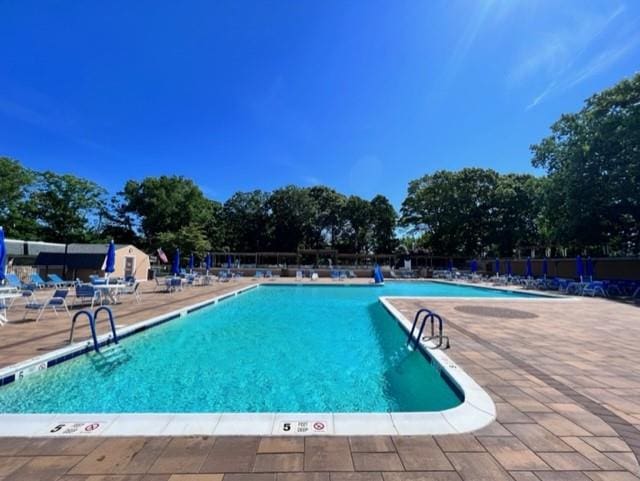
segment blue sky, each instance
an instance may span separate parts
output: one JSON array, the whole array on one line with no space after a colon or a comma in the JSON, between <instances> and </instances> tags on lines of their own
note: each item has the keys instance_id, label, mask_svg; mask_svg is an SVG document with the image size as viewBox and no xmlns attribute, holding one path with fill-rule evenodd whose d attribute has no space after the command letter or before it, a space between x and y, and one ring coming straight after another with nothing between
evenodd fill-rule
<instances>
[{"instance_id":1,"label":"blue sky","mask_svg":"<svg viewBox=\"0 0 640 481\"><path fill-rule=\"evenodd\" d=\"M301 185L326 184L346 193L368 197L382 192L399 207L409 180L441 168L490 167L502 171L531 172L529 146L542 138L561 113L578 110L586 97L636 72L640 58L640 2L633 0L553 0L287 1L83 1L0 1L2 24L0 84L0 154L16 158L31 168L68 172L95 180L115 193L128 178L177 173L195 179L208 196L222 201L237 190L270 189L290 183Z\"/></svg>"}]
</instances>

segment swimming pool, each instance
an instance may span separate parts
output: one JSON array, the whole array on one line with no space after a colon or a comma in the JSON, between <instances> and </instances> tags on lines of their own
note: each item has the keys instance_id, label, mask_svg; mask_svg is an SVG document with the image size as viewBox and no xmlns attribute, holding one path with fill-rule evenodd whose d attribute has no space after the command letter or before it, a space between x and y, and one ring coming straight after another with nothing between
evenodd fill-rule
<instances>
[{"instance_id":1,"label":"swimming pool","mask_svg":"<svg viewBox=\"0 0 640 481\"><path fill-rule=\"evenodd\" d=\"M526 294L441 283L392 282L382 286L312 285L264 285L235 298L209 306L122 340L120 344L67 361L54 368L0 388L0 413L365 413L434 413L456 408L465 401L465 393L432 356L406 350L406 333L378 299L383 296L488 297L509 298L530 297Z\"/></svg>"}]
</instances>

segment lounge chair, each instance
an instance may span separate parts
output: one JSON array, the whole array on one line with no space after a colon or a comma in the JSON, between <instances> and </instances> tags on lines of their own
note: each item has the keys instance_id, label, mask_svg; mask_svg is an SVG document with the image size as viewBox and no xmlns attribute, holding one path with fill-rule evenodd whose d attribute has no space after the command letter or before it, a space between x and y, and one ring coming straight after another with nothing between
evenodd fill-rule
<instances>
[{"instance_id":1,"label":"lounge chair","mask_svg":"<svg viewBox=\"0 0 640 481\"><path fill-rule=\"evenodd\" d=\"M588 283L583 287L581 292L583 296L588 295L594 297L600 295L603 297L608 297L605 287L604 283L601 281L593 281Z\"/></svg>"},{"instance_id":2,"label":"lounge chair","mask_svg":"<svg viewBox=\"0 0 640 481\"><path fill-rule=\"evenodd\" d=\"M274 277L271 270L267 270L264 275L265 279L274 280Z\"/></svg>"},{"instance_id":3,"label":"lounge chair","mask_svg":"<svg viewBox=\"0 0 640 481\"><path fill-rule=\"evenodd\" d=\"M75 285L75 281L67 281L61 278L59 275L55 274L49 274L48 277L51 283L57 287L70 287L74 285Z\"/></svg>"},{"instance_id":4,"label":"lounge chair","mask_svg":"<svg viewBox=\"0 0 640 481\"><path fill-rule=\"evenodd\" d=\"M221 270L218 274L218 282L229 282L230 278L229 274L227 271L223 271Z\"/></svg>"},{"instance_id":5,"label":"lounge chair","mask_svg":"<svg viewBox=\"0 0 640 481\"><path fill-rule=\"evenodd\" d=\"M51 297L45 301L41 303L35 300L25 305L25 311L23 319L25 319L29 310L35 310L39 311L35 320L37 322L47 308L52 308L57 317L58 309L64 309L69 317L71 317L66 301L67 296L69 291L65 289L57 289Z\"/></svg>"},{"instance_id":6,"label":"lounge chair","mask_svg":"<svg viewBox=\"0 0 640 481\"><path fill-rule=\"evenodd\" d=\"M265 278L264 277L264 273L261 271L256 271L254 277L253 275L253 279L257 280Z\"/></svg>"},{"instance_id":7,"label":"lounge chair","mask_svg":"<svg viewBox=\"0 0 640 481\"><path fill-rule=\"evenodd\" d=\"M8 286L19 290L23 289L27 289L29 286L23 283L16 274L12 273L7 273L5 276Z\"/></svg>"},{"instance_id":8,"label":"lounge chair","mask_svg":"<svg viewBox=\"0 0 640 481\"><path fill-rule=\"evenodd\" d=\"M83 302L90 302L91 308L93 308L96 302L100 301L100 292L91 284L78 283L75 287L75 298L72 306L75 306L78 301Z\"/></svg>"},{"instance_id":9,"label":"lounge chair","mask_svg":"<svg viewBox=\"0 0 640 481\"><path fill-rule=\"evenodd\" d=\"M296 281L302 281L303 279L303 271L299 270L297 271L296 272Z\"/></svg>"},{"instance_id":10,"label":"lounge chair","mask_svg":"<svg viewBox=\"0 0 640 481\"><path fill-rule=\"evenodd\" d=\"M347 277L351 279L357 278L357 276L353 270L349 270L348 272L347 270Z\"/></svg>"},{"instance_id":11,"label":"lounge chair","mask_svg":"<svg viewBox=\"0 0 640 481\"><path fill-rule=\"evenodd\" d=\"M130 295L132 295L137 303L141 303L141 296L139 290L140 285L140 281L136 281L132 284L129 284L125 287L122 289L121 294Z\"/></svg>"},{"instance_id":12,"label":"lounge chair","mask_svg":"<svg viewBox=\"0 0 640 481\"><path fill-rule=\"evenodd\" d=\"M638 287L634 292L631 297L634 301L635 303L640 305L640 287Z\"/></svg>"},{"instance_id":13,"label":"lounge chair","mask_svg":"<svg viewBox=\"0 0 640 481\"><path fill-rule=\"evenodd\" d=\"M30 278L33 285L37 288L54 287L54 283L50 282L51 281L46 281L38 274L31 274Z\"/></svg>"}]
</instances>

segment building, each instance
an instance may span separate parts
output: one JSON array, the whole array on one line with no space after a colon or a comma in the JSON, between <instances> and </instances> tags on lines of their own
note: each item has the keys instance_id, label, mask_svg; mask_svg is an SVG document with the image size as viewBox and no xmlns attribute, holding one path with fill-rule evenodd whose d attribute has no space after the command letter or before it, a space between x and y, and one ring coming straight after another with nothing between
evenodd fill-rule
<instances>
[{"instance_id":1,"label":"building","mask_svg":"<svg viewBox=\"0 0 640 481\"><path fill-rule=\"evenodd\" d=\"M80 279L84 281L88 280L90 275L104 275L103 267L109 244L60 244L6 239L6 245L9 259L16 273L28 273L27 267L32 266L44 277L51 273L56 273L67 279ZM112 276L123 277L133 277L139 280L146 280L150 264L150 260L148 255L133 245L116 244L116 269Z\"/></svg>"}]
</instances>

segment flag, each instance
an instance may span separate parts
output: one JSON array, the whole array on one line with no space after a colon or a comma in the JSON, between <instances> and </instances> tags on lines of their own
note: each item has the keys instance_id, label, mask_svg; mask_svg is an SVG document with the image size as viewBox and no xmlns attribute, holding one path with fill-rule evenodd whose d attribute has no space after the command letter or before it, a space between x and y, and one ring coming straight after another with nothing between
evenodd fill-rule
<instances>
[{"instance_id":1,"label":"flag","mask_svg":"<svg viewBox=\"0 0 640 481\"><path fill-rule=\"evenodd\" d=\"M158 256L161 262L165 264L166 264L169 262L167 257L163 250L160 248L158 248L157 251Z\"/></svg>"}]
</instances>

